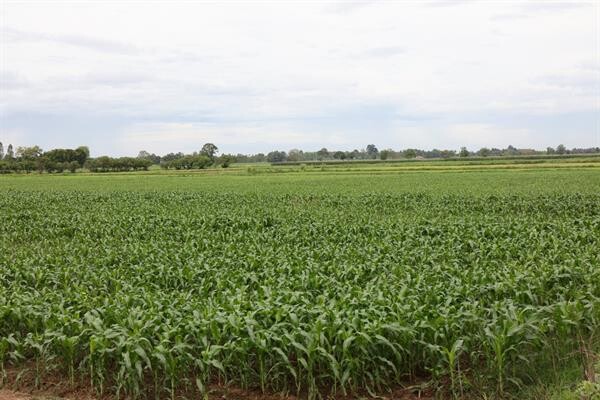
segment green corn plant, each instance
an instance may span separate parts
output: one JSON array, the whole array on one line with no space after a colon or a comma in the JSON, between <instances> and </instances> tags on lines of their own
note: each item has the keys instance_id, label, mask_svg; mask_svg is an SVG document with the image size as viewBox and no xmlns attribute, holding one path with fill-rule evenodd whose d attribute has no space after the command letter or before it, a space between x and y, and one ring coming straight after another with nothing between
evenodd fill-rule
<instances>
[{"instance_id":1,"label":"green corn plant","mask_svg":"<svg viewBox=\"0 0 600 400\"><path fill-rule=\"evenodd\" d=\"M185 177L177 175L83 177L77 185L57 175L50 186L43 175L34 190L22 183L34 178L2 179L0 198L3 222L0 226L0 369L33 369L35 384L42 385L50 370L63 371L72 386L83 381L101 397L173 399L196 390L206 398L214 385L313 398L384 394L411 381L424 379L443 396L462 397L474 384L489 397L512 397L526 383L539 379L537 368L553 361L557 372L561 361L597 332L600 306L599 203L595 172L546 171L544 175L489 171L485 179L472 172L436 174L364 174L357 174L338 169L336 179L309 169L294 176L263 171L252 176L219 176Z\"/></svg>"},{"instance_id":2,"label":"green corn plant","mask_svg":"<svg viewBox=\"0 0 600 400\"><path fill-rule=\"evenodd\" d=\"M460 375L460 367L458 358L463 349L463 345L464 341L461 339L457 339L450 348L443 347L442 349L447 359L448 369L450 373L452 395L456 398L459 397L460 392L460 397L464 396L462 385L462 379ZM456 386L457 380L459 384L460 390L458 393Z\"/></svg>"}]
</instances>

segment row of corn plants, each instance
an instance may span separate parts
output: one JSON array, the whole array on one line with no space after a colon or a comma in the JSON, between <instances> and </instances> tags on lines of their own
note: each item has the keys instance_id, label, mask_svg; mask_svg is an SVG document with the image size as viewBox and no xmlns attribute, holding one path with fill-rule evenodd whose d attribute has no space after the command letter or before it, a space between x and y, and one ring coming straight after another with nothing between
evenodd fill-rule
<instances>
[{"instance_id":1,"label":"row of corn plants","mask_svg":"<svg viewBox=\"0 0 600 400\"><path fill-rule=\"evenodd\" d=\"M312 399L327 394L380 394L423 378L445 394L461 399L481 392L504 399L536 379L536 366L553 361L558 369L562 357L577 350L581 340L598 333L600 315L600 195L572 193L501 195L398 193L304 193L170 192L0 191L0 377L5 382L9 368L31 376L38 387L50 373L60 372L74 386L87 385L100 394L126 398L178 398L189 392L207 396L216 387L233 386L270 393L278 391Z\"/></svg>"}]
</instances>

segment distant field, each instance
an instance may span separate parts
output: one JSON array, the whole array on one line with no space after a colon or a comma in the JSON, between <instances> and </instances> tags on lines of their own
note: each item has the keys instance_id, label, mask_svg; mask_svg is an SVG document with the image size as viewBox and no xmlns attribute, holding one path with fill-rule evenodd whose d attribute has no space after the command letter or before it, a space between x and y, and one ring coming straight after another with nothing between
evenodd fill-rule
<instances>
[{"instance_id":1,"label":"distant field","mask_svg":"<svg viewBox=\"0 0 600 400\"><path fill-rule=\"evenodd\" d=\"M399 397L418 395L467 398L549 398L554 384L565 393L575 393L586 358L581 355L596 352L600 312L600 163L557 160L536 164L472 165L427 163L399 166L303 167L242 166L194 172L152 170L144 173L0 176L0 356L9 384L19 386L15 375L22 370L21 381L40 388L59 373L72 391L90 388L99 395L142 398L218 397L224 388L267 394L280 393L315 399L318 395Z\"/></svg>"},{"instance_id":2,"label":"distant field","mask_svg":"<svg viewBox=\"0 0 600 400\"><path fill-rule=\"evenodd\" d=\"M486 157L473 157L459 158L455 157L449 158L433 158L429 159L421 158L380 160L380 159L332 160L295 161L291 162L290 161L271 163L275 166L310 165L353 166L414 164L418 165L429 164L447 164L451 165L466 164L497 164L520 163L541 163L580 162L600 162L600 154L596 153L590 154L549 155L524 155L508 156Z\"/></svg>"},{"instance_id":3,"label":"distant field","mask_svg":"<svg viewBox=\"0 0 600 400\"><path fill-rule=\"evenodd\" d=\"M404 193L408 192L441 194L462 193L473 195L507 193L527 194L560 193L600 193L600 168L545 168L458 170L450 168L442 170L386 170L382 172L376 167L363 170L341 171L327 167L323 169L305 170L295 169L284 172L267 167L260 169L255 167L249 172L247 168L218 169L187 171L152 171L135 173L65 174L21 174L0 176L1 189L33 191L45 190L58 191L187 191L281 194L353 194L374 192L387 193Z\"/></svg>"}]
</instances>

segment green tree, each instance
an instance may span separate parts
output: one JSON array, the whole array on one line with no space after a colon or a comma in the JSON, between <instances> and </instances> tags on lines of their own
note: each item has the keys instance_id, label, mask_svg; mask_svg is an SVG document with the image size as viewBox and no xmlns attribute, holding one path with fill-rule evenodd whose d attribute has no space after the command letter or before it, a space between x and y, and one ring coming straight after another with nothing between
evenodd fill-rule
<instances>
[{"instance_id":1,"label":"green tree","mask_svg":"<svg viewBox=\"0 0 600 400\"><path fill-rule=\"evenodd\" d=\"M266 158L268 162L282 162L286 160L287 154L283 151L272 151L267 154Z\"/></svg>"},{"instance_id":2,"label":"green tree","mask_svg":"<svg viewBox=\"0 0 600 400\"><path fill-rule=\"evenodd\" d=\"M303 157L303 151L298 149L293 149L289 150L287 158L288 161L301 161Z\"/></svg>"},{"instance_id":3,"label":"green tree","mask_svg":"<svg viewBox=\"0 0 600 400\"><path fill-rule=\"evenodd\" d=\"M566 153L566 148L563 144L559 144L556 149L556 153L561 155Z\"/></svg>"},{"instance_id":4,"label":"green tree","mask_svg":"<svg viewBox=\"0 0 600 400\"><path fill-rule=\"evenodd\" d=\"M1 161L4 157L4 148L2 142L0 142L0 159Z\"/></svg>"},{"instance_id":5,"label":"green tree","mask_svg":"<svg viewBox=\"0 0 600 400\"><path fill-rule=\"evenodd\" d=\"M346 158L346 153L342 151L336 151L335 153L334 151L333 157L334 159L343 160Z\"/></svg>"},{"instance_id":6,"label":"green tree","mask_svg":"<svg viewBox=\"0 0 600 400\"><path fill-rule=\"evenodd\" d=\"M79 161L72 161L67 164L67 168L70 172L75 173L78 167L79 168L80 166L78 162Z\"/></svg>"},{"instance_id":7,"label":"green tree","mask_svg":"<svg viewBox=\"0 0 600 400\"><path fill-rule=\"evenodd\" d=\"M176 153L169 153L161 157L161 161L165 162L169 162L177 159L182 158L185 156L184 153L180 152Z\"/></svg>"},{"instance_id":8,"label":"green tree","mask_svg":"<svg viewBox=\"0 0 600 400\"><path fill-rule=\"evenodd\" d=\"M86 160L90 157L90 151L88 147L86 146L80 146L75 149L75 151L79 153L79 158L77 161L82 165L84 164Z\"/></svg>"},{"instance_id":9,"label":"green tree","mask_svg":"<svg viewBox=\"0 0 600 400\"><path fill-rule=\"evenodd\" d=\"M34 160L41 156L43 152L41 148L40 147L36 145L37 146L25 147L18 147L17 150L16 154L18 159L25 160Z\"/></svg>"},{"instance_id":10,"label":"green tree","mask_svg":"<svg viewBox=\"0 0 600 400\"><path fill-rule=\"evenodd\" d=\"M366 146L366 151L368 158L374 159L378 157L379 151L375 145L374 144L370 144Z\"/></svg>"},{"instance_id":11,"label":"green tree","mask_svg":"<svg viewBox=\"0 0 600 400\"><path fill-rule=\"evenodd\" d=\"M138 153L138 154L137 158L151 161L154 164L159 164L161 160L161 157L153 153L150 153L144 150L143 150Z\"/></svg>"},{"instance_id":12,"label":"green tree","mask_svg":"<svg viewBox=\"0 0 600 400\"><path fill-rule=\"evenodd\" d=\"M550 154L554 154L556 153L555 149L551 147L547 147L546 152L546 153L550 155Z\"/></svg>"},{"instance_id":13,"label":"green tree","mask_svg":"<svg viewBox=\"0 0 600 400\"><path fill-rule=\"evenodd\" d=\"M7 150L4 159L7 160L11 161L15 159L14 154L13 145L11 144L9 144L7 148Z\"/></svg>"},{"instance_id":14,"label":"green tree","mask_svg":"<svg viewBox=\"0 0 600 400\"><path fill-rule=\"evenodd\" d=\"M228 168L231 164L231 163L235 162L235 158L233 155L225 154L219 158L219 164L220 164L222 168Z\"/></svg>"},{"instance_id":15,"label":"green tree","mask_svg":"<svg viewBox=\"0 0 600 400\"><path fill-rule=\"evenodd\" d=\"M469 152L465 146L461 147L459 154L460 157L467 157L469 156Z\"/></svg>"},{"instance_id":16,"label":"green tree","mask_svg":"<svg viewBox=\"0 0 600 400\"><path fill-rule=\"evenodd\" d=\"M329 151L325 148L323 148L318 151L317 152L317 156L318 160L322 160L329 157Z\"/></svg>"},{"instance_id":17,"label":"green tree","mask_svg":"<svg viewBox=\"0 0 600 400\"><path fill-rule=\"evenodd\" d=\"M489 148L483 147L477 153L478 155L482 157L486 157L490 155L491 152Z\"/></svg>"},{"instance_id":18,"label":"green tree","mask_svg":"<svg viewBox=\"0 0 600 400\"><path fill-rule=\"evenodd\" d=\"M507 155L512 156L517 155L519 154L519 150L513 146L511 145L510 145L504 150L503 151L503 155Z\"/></svg>"},{"instance_id":19,"label":"green tree","mask_svg":"<svg viewBox=\"0 0 600 400\"><path fill-rule=\"evenodd\" d=\"M416 157L416 151L413 149L407 149L403 151L403 156L406 158L411 159Z\"/></svg>"},{"instance_id":20,"label":"green tree","mask_svg":"<svg viewBox=\"0 0 600 400\"><path fill-rule=\"evenodd\" d=\"M218 151L218 147L212 143L207 143L205 144L204 144L200 152L200 154L207 156L210 159L214 161L215 156Z\"/></svg>"}]
</instances>

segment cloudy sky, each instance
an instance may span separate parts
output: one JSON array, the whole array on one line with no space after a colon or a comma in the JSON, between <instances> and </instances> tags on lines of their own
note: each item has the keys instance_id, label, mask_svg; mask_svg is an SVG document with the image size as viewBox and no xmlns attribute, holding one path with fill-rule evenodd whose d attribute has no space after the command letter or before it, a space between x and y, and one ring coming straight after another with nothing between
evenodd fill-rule
<instances>
[{"instance_id":1,"label":"cloudy sky","mask_svg":"<svg viewBox=\"0 0 600 400\"><path fill-rule=\"evenodd\" d=\"M422 1L322 2L144 2L140 1L66 2L0 1L0 141L17 145L41 145L43 149L89 145L93 155L134 155L142 149L161 154L172 151L192 152L206 142L215 142L223 152L265 152L275 149L360 149L373 142L380 148L468 148L513 146L543 148L563 143L569 147L600 146L600 4L592 2Z\"/></svg>"}]
</instances>

